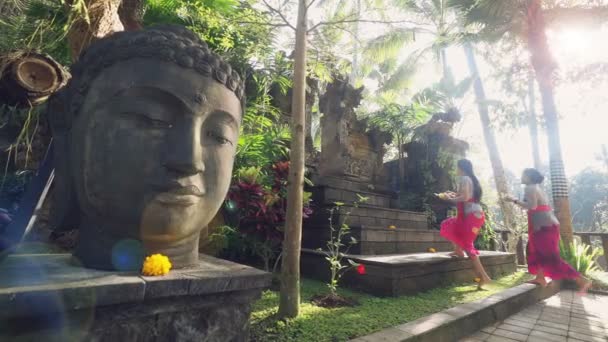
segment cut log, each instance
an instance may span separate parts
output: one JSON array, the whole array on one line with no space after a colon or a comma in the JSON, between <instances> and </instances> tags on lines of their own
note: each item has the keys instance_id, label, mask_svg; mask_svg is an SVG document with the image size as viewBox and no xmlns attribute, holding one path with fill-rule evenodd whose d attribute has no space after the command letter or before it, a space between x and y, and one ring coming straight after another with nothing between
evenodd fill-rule
<instances>
[{"instance_id":1,"label":"cut log","mask_svg":"<svg viewBox=\"0 0 608 342\"><path fill-rule=\"evenodd\" d=\"M70 77L70 75L63 66L47 55L29 51L12 52L11 54L0 56L0 103L11 106L26 107L37 105L47 100L49 96L65 86Z\"/></svg>"}]
</instances>

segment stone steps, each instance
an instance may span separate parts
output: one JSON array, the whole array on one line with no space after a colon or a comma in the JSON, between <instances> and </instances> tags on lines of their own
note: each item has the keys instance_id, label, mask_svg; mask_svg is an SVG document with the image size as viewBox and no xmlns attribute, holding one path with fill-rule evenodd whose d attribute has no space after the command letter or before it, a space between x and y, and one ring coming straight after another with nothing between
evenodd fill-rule
<instances>
[{"instance_id":1,"label":"stone steps","mask_svg":"<svg viewBox=\"0 0 608 342\"><path fill-rule=\"evenodd\" d=\"M365 265L366 273L362 276L352 269L346 272L342 278L341 285L379 296L392 296L409 295L429 290L453 282L472 282L475 277L469 259L452 258L445 253L418 253L414 254L399 254L376 256L370 256L349 254L346 259ZM516 268L515 255L511 253L481 251L481 261L490 276L494 277L515 272ZM329 277L329 271L325 255L318 251L302 248L301 263L303 275L326 281Z\"/></svg>"},{"instance_id":2,"label":"stone steps","mask_svg":"<svg viewBox=\"0 0 608 342\"><path fill-rule=\"evenodd\" d=\"M387 186L378 184L372 184L369 182L352 180L352 179L343 178L331 176L320 176L316 177L313 177L312 181L315 186L322 187L330 187L338 189L348 189L355 192L372 192L385 195L392 196L396 196L395 192Z\"/></svg>"},{"instance_id":3,"label":"stone steps","mask_svg":"<svg viewBox=\"0 0 608 342\"><path fill-rule=\"evenodd\" d=\"M369 206L387 208L392 208L397 198L393 195L373 191L369 189L361 190L344 189L334 186L329 185L325 186L318 186L313 189L313 201L316 203L324 203L328 205L336 202L353 203L359 200L359 196L358 195L366 197L365 205Z\"/></svg>"},{"instance_id":4,"label":"stone steps","mask_svg":"<svg viewBox=\"0 0 608 342\"><path fill-rule=\"evenodd\" d=\"M451 251L452 247L450 243L440 236L439 231L433 230L425 230L407 229L400 227L392 229L384 227L368 226L350 226L351 234L359 243L351 247L350 252L354 254L367 255L378 255L406 253L418 253L427 252L429 248L433 248L438 252L447 251ZM312 249L321 248L325 247L326 242L329 238L329 227L323 227L315 228L308 225L303 234L303 246Z\"/></svg>"},{"instance_id":5,"label":"stone steps","mask_svg":"<svg viewBox=\"0 0 608 342\"><path fill-rule=\"evenodd\" d=\"M430 248L434 248L438 252L451 251L453 248L451 244L442 237L440 235L439 231L433 230L426 230L392 229L369 227L362 227L359 233L359 244L352 249L353 253L364 255L406 254L407 253L421 253L428 252Z\"/></svg>"},{"instance_id":6,"label":"stone steps","mask_svg":"<svg viewBox=\"0 0 608 342\"><path fill-rule=\"evenodd\" d=\"M428 230L429 226L426 214L424 213L406 211L402 210L378 207L367 205L361 205L358 207L353 207L351 203L341 206L339 212L334 210L333 223L344 222L347 213L351 212L346 222L351 227L359 226L378 227L385 227L394 226L405 229L422 230ZM329 227L330 210L336 207L332 205L322 205L314 207L314 211L311 217L305 221L305 225L313 227Z\"/></svg>"}]
</instances>

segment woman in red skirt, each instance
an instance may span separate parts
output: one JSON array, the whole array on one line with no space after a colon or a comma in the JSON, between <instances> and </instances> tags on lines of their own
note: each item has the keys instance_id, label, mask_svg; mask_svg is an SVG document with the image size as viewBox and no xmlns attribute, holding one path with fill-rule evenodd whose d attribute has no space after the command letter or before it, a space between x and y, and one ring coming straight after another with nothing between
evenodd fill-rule
<instances>
[{"instance_id":1,"label":"woman in red skirt","mask_svg":"<svg viewBox=\"0 0 608 342\"><path fill-rule=\"evenodd\" d=\"M540 186L545 178L535 169L531 168L524 170L521 181L525 185L524 200L520 201L513 198L508 199L528 211L528 244L527 253L528 269L531 274L535 274L536 278L531 283L546 286L545 276L554 280L567 279L575 279L581 293L585 293L592 283L581 275L571 266L560 258L559 244L560 236L560 225L549 204L548 198Z\"/></svg>"},{"instance_id":2,"label":"woman in red skirt","mask_svg":"<svg viewBox=\"0 0 608 342\"><path fill-rule=\"evenodd\" d=\"M458 189L457 193L449 192L442 198L457 205L457 216L444 220L441 224L441 236L451 241L454 246L454 252L450 255L460 257L464 257L466 253L472 262L474 271L480 280L479 285L481 287L491 282L490 278L483 267L478 257L479 253L474 246L474 242L479 232L485 221L485 216L480 204L482 194L482 190L478 180L474 173L472 164L469 160L463 159L458 161L457 165L458 181Z\"/></svg>"}]
</instances>

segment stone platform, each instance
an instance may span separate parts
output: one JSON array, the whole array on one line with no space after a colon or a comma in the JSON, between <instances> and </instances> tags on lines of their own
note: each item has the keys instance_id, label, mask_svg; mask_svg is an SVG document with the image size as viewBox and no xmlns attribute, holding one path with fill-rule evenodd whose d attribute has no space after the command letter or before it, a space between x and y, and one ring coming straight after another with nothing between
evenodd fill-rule
<instances>
[{"instance_id":1,"label":"stone platform","mask_svg":"<svg viewBox=\"0 0 608 342\"><path fill-rule=\"evenodd\" d=\"M1 262L0 271L0 341L225 341L248 341L248 321L252 302L259 297L262 290L270 285L271 278L269 274L253 268L202 255L196 267L171 271L168 275L160 277L146 277L132 273L107 272L87 269L78 266L70 256L65 254L47 254L43 255L12 255Z\"/></svg>"},{"instance_id":2,"label":"stone platform","mask_svg":"<svg viewBox=\"0 0 608 342\"><path fill-rule=\"evenodd\" d=\"M351 255L346 256L355 262L365 265L366 272L363 276L352 270L345 273L341 281L342 286L354 288L364 292L380 296L392 296L409 295L429 290L447 283L456 282L472 282L475 276L472 270L470 260L453 258L446 253L417 253L415 254L377 255L373 256ZM515 272L516 268L515 255L511 253L481 251L481 261L489 275L492 277ZM329 277L329 272L325 255L315 250L303 249L301 258L302 272L306 276L326 281Z\"/></svg>"}]
</instances>

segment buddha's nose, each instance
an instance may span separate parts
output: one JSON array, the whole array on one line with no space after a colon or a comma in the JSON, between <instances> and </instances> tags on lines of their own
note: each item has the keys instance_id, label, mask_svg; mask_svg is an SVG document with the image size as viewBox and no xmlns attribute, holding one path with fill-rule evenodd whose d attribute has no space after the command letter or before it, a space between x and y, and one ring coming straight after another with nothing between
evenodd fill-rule
<instances>
[{"instance_id":1,"label":"buddha's nose","mask_svg":"<svg viewBox=\"0 0 608 342\"><path fill-rule=\"evenodd\" d=\"M186 122L182 125L177 125L172 131L169 138L169 146L165 165L170 171L185 175L192 175L204 172L203 151L201 141L201 129L193 121Z\"/></svg>"}]
</instances>

